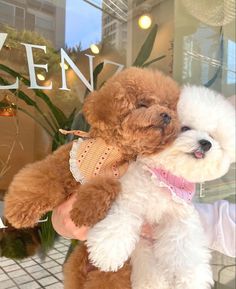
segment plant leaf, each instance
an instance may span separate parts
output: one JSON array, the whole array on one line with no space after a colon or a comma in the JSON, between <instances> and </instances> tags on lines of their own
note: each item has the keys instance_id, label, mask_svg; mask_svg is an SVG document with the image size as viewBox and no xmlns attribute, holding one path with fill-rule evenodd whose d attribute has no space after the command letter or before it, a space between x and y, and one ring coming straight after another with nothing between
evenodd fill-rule
<instances>
[{"instance_id":1,"label":"plant leaf","mask_svg":"<svg viewBox=\"0 0 236 289\"><path fill-rule=\"evenodd\" d=\"M49 109L50 109L58 123L60 127L64 127L63 126L67 119L66 115L63 112L63 111L53 104L48 96L41 90L34 90L34 93L46 103Z\"/></svg>"},{"instance_id":2,"label":"plant leaf","mask_svg":"<svg viewBox=\"0 0 236 289\"><path fill-rule=\"evenodd\" d=\"M64 113L57 107L53 104L47 94L45 94L42 90L38 89L32 89L36 95L37 96L43 100L47 105L49 109L50 109L58 123L61 128L66 121L66 117ZM30 86L30 81L26 78L24 77L20 74L8 67L2 64L0 64L0 69L15 77L18 77L26 86Z\"/></svg>"},{"instance_id":3,"label":"plant leaf","mask_svg":"<svg viewBox=\"0 0 236 289\"><path fill-rule=\"evenodd\" d=\"M142 66L148 59L149 58L154 45L157 33L158 27L158 26L156 23L151 30L147 37L138 54L138 55L133 64L133 66L142 67Z\"/></svg>"},{"instance_id":4,"label":"plant leaf","mask_svg":"<svg viewBox=\"0 0 236 289\"><path fill-rule=\"evenodd\" d=\"M58 130L60 128L55 118L51 112L49 112L49 117L51 121L54 125L54 127Z\"/></svg>"},{"instance_id":5,"label":"plant leaf","mask_svg":"<svg viewBox=\"0 0 236 289\"><path fill-rule=\"evenodd\" d=\"M5 103L1 103L0 101L0 108L8 108L9 106L9 105Z\"/></svg>"},{"instance_id":6,"label":"plant leaf","mask_svg":"<svg viewBox=\"0 0 236 289\"><path fill-rule=\"evenodd\" d=\"M49 136L53 138L54 136L52 132L50 132L50 131L41 121L41 120L36 117L28 112L28 111L18 106L17 107L15 106L19 111L21 111L27 115L31 118L39 125L47 132Z\"/></svg>"},{"instance_id":7,"label":"plant leaf","mask_svg":"<svg viewBox=\"0 0 236 289\"><path fill-rule=\"evenodd\" d=\"M98 77L102 70L104 66L104 62L102 62L98 64L95 68L93 72L94 86L94 90L98 89L97 88L97 83ZM86 97L90 92L91 91L87 88L85 92L84 99L86 98Z\"/></svg>"},{"instance_id":8,"label":"plant leaf","mask_svg":"<svg viewBox=\"0 0 236 289\"><path fill-rule=\"evenodd\" d=\"M68 250L65 258L65 262L66 262L71 254L74 250L76 246L80 244L80 241L78 240L73 240L72 238L71 243Z\"/></svg>"},{"instance_id":9,"label":"plant leaf","mask_svg":"<svg viewBox=\"0 0 236 289\"><path fill-rule=\"evenodd\" d=\"M27 105L34 106L36 108L38 107L36 102L34 101L29 97L22 91L20 90L18 90L18 94L17 96L24 101ZM2 78L1 76L0 78L0 84L9 85L10 83ZM9 91L13 93L14 95L16 91L16 90L17 89L9 89Z\"/></svg>"},{"instance_id":10,"label":"plant leaf","mask_svg":"<svg viewBox=\"0 0 236 289\"><path fill-rule=\"evenodd\" d=\"M79 130L83 131L88 132L90 128L90 126L87 122L82 112L83 111L79 111L75 116L71 125L71 130ZM67 137L67 141L72 141L74 137L73 135L68 135Z\"/></svg>"},{"instance_id":11,"label":"plant leaf","mask_svg":"<svg viewBox=\"0 0 236 289\"><path fill-rule=\"evenodd\" d=\"M87 131L85 132L89 131L90 127L85 118L82 112L83 111L81 111L77 113L72 124L71 129L72 130L78 130Z\"/></svg>"},{"instance_id":12,"label":"plant leaf","mask_svg":"<svg viewBox=\"0 0 236 289\"><path fill-rule=\"evenodd\" d=\"M96 91L97 86L97 82L99 74L100 74L104 66L104 62L102 62L96 66L93 72L94 82L94 88Z\"/></svg>"},{"instance_id":13,"label":"plant leaf","mask_svg":"<svg viewBox=\"0 0 236 289\"><path fill-rule=\"evenodd\" d=\"M204 85L205 87L209 87L213 85L213 84L216 80L218 77L219 76L221 75L222 71L223 62L224 52L224 35L222 31L222 25L220 28L220 38L219 53L218 51L219 57L220 65L217 69L215 73L211 79L206 83Z\"/></svg>"},{"instance_id":14,"label":"plant leaf","mask_svg":"<svg viewBox=\"0 0 236 289\"><path fill-rule=\"evenodd\" d=\"M142 67L147 67L153 63L154 63L166 57L166 55L162 55L162 56L156 58L143 64Z\"/></svg>"},{"instance_id":15,"label":"plant leaf","mask_svg":"<svg viewBox=\"0 0 236 289\"><path fill-rule=\"evenodd\" d=\"M75 108L68 117L66 122L65 125L64 129L71 129L72 124L74 120L76 112L76 108Z\"/></svg>"},{"instance_id":16,"label":"plant leaf","mask_svg":"<svg viewBox=\"0 0 236 289\"><path fill-rule=\"evenodd\" d=\"M53 125L48 119L44 112L43 112L35 101L34 101L23 92L24 91L13 89L9 89L9 91L22 100L28 105L30 106L34 106L44 119L50 127L52 130L56 132L58 126L54 127L53 126ZM1 84L8 85L9 83L7 81L0 77L0 82ZM17 95L16 93L17 91Z\"/></svg>"},{"instance_id":17,"label":"plant leaf","mask_svg":"<svg viewBox=\"0 0 236 289\"><path fill-rule=\"evenodd\" d=\"M213 77L203 85L208 88L212 86L212 85L216 80L218 76L221 72L222 71L222 67L221 66L219 67L218 68Z\"/></svg>"},{"instance_id":18,"label":"plant leaf","mask_svg":"<svg viewBox=\"0 0 236 289\"><path fill-rule=\"evenodd\" d=\"M43 219L47 218L49 219L45 222L40 223L39 234L41 242L43 255L45 255L53 246L57 237L57 234L53 228L51 220L52 212L48 212L43 218Z\"/></svg>"},{"instance_id":19,"label":"plant leaf","mask_svg":"<svg viewBox=\"0 0 236 289\"><path fill-rule=\"evenodd\" d=\"M52 145L52 151L55 151L57 148L66 143L67 138L68 137L64 135L59 132L59 129L54 135Z\"/></svg>"},{"instance_id":20,"label":"plant leaf","mask_svg":"<svg viewBox=\"0 0 236 289\"><path fill-rule=\"evenodd\" d=\"M75 118L76 109L74 109L68 117L66 122L62 128L66 130L71 130L71 128ZM58 141L62 144L63 144L72 140L70 136L71 135L63 135L58 131L55 135L54 139L52 140ZM55 150L57 147L56 143L53 142L52 146L52 150Z\"/></svg>"}]
</instances>

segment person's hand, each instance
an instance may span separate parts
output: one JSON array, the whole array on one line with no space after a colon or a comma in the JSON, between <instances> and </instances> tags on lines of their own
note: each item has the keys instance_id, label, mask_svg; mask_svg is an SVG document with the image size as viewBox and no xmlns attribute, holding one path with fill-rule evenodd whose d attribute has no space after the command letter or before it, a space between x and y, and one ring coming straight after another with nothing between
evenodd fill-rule
<instances>
[{"instance_id":1,"label":"person's hand","mask_svg":"<svg viewBox=\"0 0 236 289\"><path fill-rule=\"evenodd\" d=\"M70 212L76 199L76 195L72 195L69 199L57 207L53 210L52 219L52 223L54 228L57 233L65 238L72 239L76 239L81 241L85 241L87 239L87 235L90 228L85 226L79 227L76 226L73 222L70 217ZM151 240L153 237L153 227L147 223L142 226L141 235L143 238Z\"/></svg>"},{"instance_id":2,"label":"person's hand","mask_svg":"<svg viewBox=\"0 0 236 289\"><path fill-rule=\"evenodd\" d=\"M57 233L65 238L72 239L77 239L81 241L82 241L86 240L89 227L84 226L80 227L77 227L73 222L70 217L70 212L74 203L76 199L76 195L72 195L69 199L54 209L52 215L52 223L54 228Z\"/></svg>"}]
</instances>

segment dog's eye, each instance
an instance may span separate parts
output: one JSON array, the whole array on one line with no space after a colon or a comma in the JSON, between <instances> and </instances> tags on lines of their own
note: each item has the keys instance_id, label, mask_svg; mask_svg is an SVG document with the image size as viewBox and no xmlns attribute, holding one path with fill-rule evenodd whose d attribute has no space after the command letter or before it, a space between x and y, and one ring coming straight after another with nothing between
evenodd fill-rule
<instances>
[{"instance_id":1,"label":"dog's eye","mask_svg":"<svg viewBox=\"0 0 236 289\"><path fill-rule=\"evenodd\" d=\"M187 126L183 126L181 129L181 132L185 132L186 131L191 130L191 128Z\"/></svg>"},{"instance_id":2,"label":"dog's eye","mask_svg":"<svg viewBox=\"0 0 236 289\"><path fill-rule=\"evenodd\" d=\"M148 104L145 102L143 101L141 101L137 103L136 108L148 108Z\"/></svg>"}]
</instances>

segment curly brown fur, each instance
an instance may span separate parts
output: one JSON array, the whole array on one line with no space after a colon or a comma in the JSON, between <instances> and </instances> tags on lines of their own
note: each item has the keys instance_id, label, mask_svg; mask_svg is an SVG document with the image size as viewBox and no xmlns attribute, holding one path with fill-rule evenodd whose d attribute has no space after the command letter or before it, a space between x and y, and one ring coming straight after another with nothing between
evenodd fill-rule
<instances>
[{"instance_id":1,"label":"curly brown fur","mask_svg":"<svg viewBox=\"0 0 236 289\"><path fill-rule=\"evenodd\" d=\"M81 244L78 244L64 265L63 271L64 273L64 288L67 289L84 289L84 285L87 279L88 270L87 269L89 263L87 250L85 245Z\"/></svg>"},{"instance_id":2,"label":"curly brown fur","mask_svg":"<svg viewBox=\"0 0 236 289\"><path fill-rule=\"evenodd\" d=\"M170 78L157 71L135 68L129 68L108 80L107 82L99 91L91 93L84 105L84 110L85 116L92 127L91 134L94 137L102 137L109 144L119 146L125 160L132 160L138 155L157 153L159 150L163 149L173 141L178 131L178 125L175 114L175 110L179 94L179 86ZM80 185L76 183L71 174L69 168L69 154L71 143L60 148L46 159L27 166L18 173L13 180L5 199L5 215L11 224L17 228L32 227L44 213L51 210L66 199L70 194L79 192ZM94 201L84 207L80 206L81 211L80 216L84 215L89 206L93 206L96 203L94 210L94 215L101 216L98 211L96 215L95 210L103 212L110 208L108 204L101 198L100 194L96 194L97 200L90 194ZM167 126L163 121L162 113L168 114L173 119ZM78 223L84 223L81 219ZM92 193L95 188L91 188Z\"/></svg>"},{"instance_id":3,"label":"curly brown fur","mask_svg":"<svg viewBox=\"0 0 236 289\"><path fill-rule=\"evenodd\" d=\"M101 136L107 143L119 146L128 160L138 155L156 153L158 149L163 149L175 138L177 129L177 122L175 112L180 92L178 85L174 80L158 71L154 71L147 69L142 69L133 67L125 70L121 73L110 78L104 86L98 91L91 93L84 105L83 110L86 118L92 127L91 136ZM168 131L164 133L158 127L162 120L160 115L163 111L174 118L168 127Z\"/></svg>"},{"instance_id":4,"label":"curly brown fur","mask_svg":"<svg viewBox=\"0 0 236 289\"><path fill-rule=\"evenodd\" d=\"M105 217L113 202L116 198L120 190L120 183L115 179L104 177L97 177L92 179L92 181L87 183L80 187L77 197L76 201L71 212L71 217L74 223L78 226L90 226L94 225ZM99 199L99 208L96 207Z\"/></svg>"},{"instance_id":5,"label":"curly brown fur","mask_svg":"<svg viewBox=\"0 0 236 289\"><path fill-rule=\"evenodd\" d=\"M92 271L88 270L89 264L88 256L85 244L79 244L75 249L68 259L64 266L64 289L131 289L130 275L131 271L131 266L127 262L123 267L123 268L116 272L102 272L95 268Z\"/></svg>"},{"instance_id":6,"label":"curly brown fur","mask_svg":"<svg viewBox=\"0 0 236 289\"><path fill-rule=\"evenodd\" d=\"M11 184L5 197L4 208L4 214L8 221L16 228L26 228L35 226L37 222L43 214L51 210L66 199L71 194L76 191L76 189L79 185L73 178L69 170L69 152L71 148L71 143L63 146L43 160L26 166L15 176Z\"/></svg>"},{"instance_id":7,"label":"curly brown fur","mask_svg":"<svg viewBox=\"0 0 236 289\"><path fill-rule=\"evenodd\" d=\"M139 155L146 155L156 153L168 146L175 138L179 129L175 111L180 92L178 85L170 78L157 71L135 68L129 68L109 79L100 90L92 93L88 97L84 105L84 114L91 127L91 137L102 137L107 144L118 146L123 155L123 159L127 161L133 160ZM62 147L44 160L28 166L19 172L14 179L5 198L5 215L11 224L16 228L32 227L43 214L52 209L74 193L84 193L85 191L73 178L69 169L69 154L71 143ZM87 185L85 196L81 198L81 203L77 202L71 215L77 224L94 224L102 218L109 208L118 191L104 187L102 183L96 187L99 191L95 194L95 187L92 183ZM83 267L73 267L69 261L65 276L67 280L70 270L74 272L70 280L71 288L80 288L79 283L84 277ZM116 279L109 289L119 288L120 280ZM164 122L163 114L167 114L172 118L169 124ZM99 280L95 282L95 277L89 284L98 284L103 277L98 272ZM87 256L81 255L82 260ZM126 288L126 281L122 288ZM112 281L107 281L110 286ZM112 280L112 272L109 280Z\"/></svg>"},{"instance_id":8,"label":"curly brown fur","mask_svg":"<svg viewBox=\"0 0 236 289\"><path fill-rule=\"evenodd\" d=\"M102 272L98 270L90 271L92 272L88 273L87 279L85 284L84 289L131 289L131 285L130 278L131 268L130 264L125 264L119 271L115 272Z\"/></svg>"}]
</instances>

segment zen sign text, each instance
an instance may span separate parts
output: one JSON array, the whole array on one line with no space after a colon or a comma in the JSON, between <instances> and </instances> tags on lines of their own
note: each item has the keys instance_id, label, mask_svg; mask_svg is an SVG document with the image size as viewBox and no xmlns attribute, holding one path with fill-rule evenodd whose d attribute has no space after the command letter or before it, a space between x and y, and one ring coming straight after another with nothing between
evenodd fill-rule
<instances>
[{"instance_id":1,"label":"zen sign text","mask_svg":"<svg viewBox=\"0 0 236 289\"><path fill-rule=\"evenodd\" d=\"M61 59L61 66L58 62L58 66L61 70L61 77L62 81L61 85L60 90L71 90L67 86L65 63L66 62L78 77L88 89L90 91L94 91L93 67L94 67L93 62L95 56L87 54L85 54L88 58L90 81L87 80L80 70L75 64L64 50L62 47L60 51ZM48 73L48 64L38 64L34 63L33 53L33 49L41 50L46 54L46 46L37 45L24 43L20 43L25 47L26 54L29 73L30 83L29 89L38 89L49 90L53 89L53 85L52 81L48 86L42 86L38 85L36 77L35 68L39 68L44 70ZM19 89L19 78L16 78L15 83L8 85L0 85L0 89ZM124 65L110 61L105 59L104 62L104 66L108 64L117 66L117 70L116 73L120 72L124 67ZM5 42L7 37L7 33L0 33L0 52Z\"/></svg>"}]
</instances>

